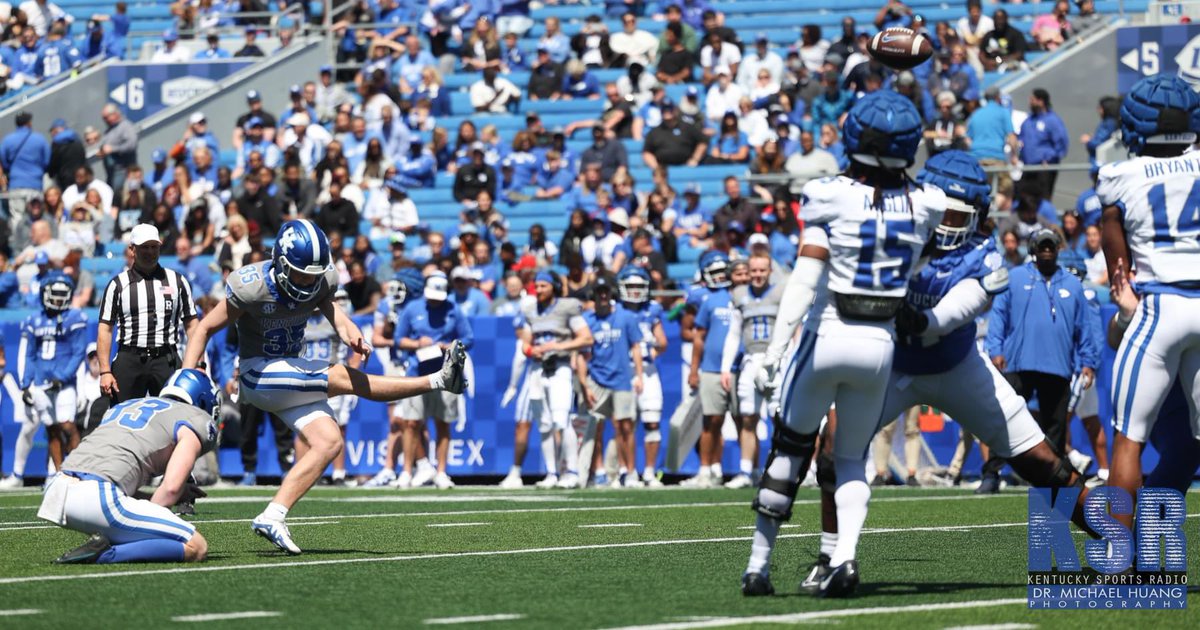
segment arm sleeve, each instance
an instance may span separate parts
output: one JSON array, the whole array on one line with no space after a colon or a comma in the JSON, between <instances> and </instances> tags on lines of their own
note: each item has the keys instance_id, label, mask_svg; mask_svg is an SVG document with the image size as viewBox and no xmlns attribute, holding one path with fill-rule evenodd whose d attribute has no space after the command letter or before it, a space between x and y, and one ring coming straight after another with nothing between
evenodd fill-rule
<instances>
[{"instance_id":1,"label":"arm sleeve","mask_svg":"<svg viewBox=\"0 0 1200 630\"><path fill-rule=\"evenodd\" d=\"M782 357L783 353L813 301L818 286L823 283L826 273L826 263L818 259L804 256L800 256L797 260L784 292L771 340L765 359L770 363L775 363Z\"/></svg>"},{"instance_id":2,"label":"arm sleeve","mask_svg":"<svg viewBox=\"0 0 1200 630\"><path fill-rule=\"evenodd\" d=\"M36 345L29 330L23 326L21 332L18 356L18 365L17 374L19 385L22 390L28 388L32 380L32 373L31 364Z\"/></svg>"},{"instance_id":3,"label":"arm sleeve","mask_svg":"<svg viewBox=\"0 0 1200 630\"><path fill-rule=\"evenodd\" d=\"M741 311L735 308L732 311L726 337L723 344L720 370L722 373L727 372L732 372L733 364L737 354L740 344L740 335L742 327L743 317Z\"/></svg>"},{"instance_id":4,"label":"arm sleeve","mask_svg":"<svg viewBox=\"0 0 1200 630\"><path fill-rule=\"evenodd\" d=\"M988 331L985 342L985 349L990 357L998 356L1003 354L1003 343L1008 322L1008 312L1010 304L1010 292L1003 292L995 300L989 318Z\"/></svg>"},{"instance_id":5,"label":"arm sleeve","mask_svg":"<svg viewBox=\"0 0 1200 630\"><path fill-rule=\"evenodd\" d=\"M957 329L983 313L988 306L989 296L980 283L973 279L967 279L957 284L932 308L925 311L930 321L926 332L930 334L944 335Z\"/></svg>"}]
</instances>

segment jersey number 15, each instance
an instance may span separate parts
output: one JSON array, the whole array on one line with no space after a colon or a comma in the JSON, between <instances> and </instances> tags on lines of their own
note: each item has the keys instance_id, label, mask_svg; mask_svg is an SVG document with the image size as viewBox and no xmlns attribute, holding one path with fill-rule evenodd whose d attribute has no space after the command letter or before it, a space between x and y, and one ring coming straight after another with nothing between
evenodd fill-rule
<instances>
[{"instance_id":1,"label":"jersey number 15","mask_svg":"<svg viewBox=\"0 0 1200 630\"><path fill-rule=\"evenodd\" d=\"M910 236L915 232L912 220L865 221L861 226L859 236L862 242L853 285L859 288L881 290L892 290L904 287L907 282L913 254L911 246L900 240L902 236ZM880 227L884 227L885 233L881 237L879 233Z\"/></svg>"}]
</instances>

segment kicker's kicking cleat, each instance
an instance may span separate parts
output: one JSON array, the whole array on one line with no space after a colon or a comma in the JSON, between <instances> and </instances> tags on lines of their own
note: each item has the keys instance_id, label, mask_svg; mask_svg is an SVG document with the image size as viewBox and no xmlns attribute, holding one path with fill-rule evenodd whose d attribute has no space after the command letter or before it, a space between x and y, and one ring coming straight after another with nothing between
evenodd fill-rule
<instances>
[{"instance_id":1,"label":"kicker's kicking cleat","mask_svg":"<svg viewBox=\"0 0 1200 630\"><path fill-rule=\"evenodd\" d=\"M741 584L742 594L746 597L757 597L774 595L774 588L766 574L758 573L747 573L743 575Z\"/></svg>"},{"instance_id":2,"label":"kicker's kicking cleat","mask_svg":"<svg viewBox=\"0 0 1200 630\"><path fill-rule=\"evenodd\" d=\"M276 546L290 555L301 555L301 550L292 540L287 526L283 521L279 521L257 518L252 523L252 530L258 535L266 539Z\"/></svg>"}]
</instances>

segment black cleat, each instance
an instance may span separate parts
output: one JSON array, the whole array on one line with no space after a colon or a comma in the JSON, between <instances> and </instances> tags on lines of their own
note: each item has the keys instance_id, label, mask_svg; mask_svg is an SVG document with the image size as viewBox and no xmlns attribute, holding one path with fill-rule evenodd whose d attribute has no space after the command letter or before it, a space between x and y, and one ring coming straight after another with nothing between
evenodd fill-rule
<instances>
[{"instance_id":1,"label":"black cleat","mask_svg":"<svg viewBox=\"0 0 1200 630\"><path fill-rule=\"evenodd\" d=\"M775 590L769 578L766 574L756 573L745 573L742 578L742 594L746 597L752 597L769 596L774 595Z\"/></svg>"},{"instance_id":2,"label":"black cleat","mask_svg":"<svg viewBox=\"0 0 1200 630\"><path fill-rule=\"evenodd\" d=\"M461 341L455 340L446 352L441 373L443 381L443 388L451 394L461 394L466 388L468 384L464 374L464 366L467 356L466 348Z\"/></svg>"},{"instance_id":3,"label":"black cleat","mask_svg":"<svg viewBox=\"0 0 1200 630\"><path fill-rule=\"evenodd\" d=\"M909 475L906 480L906 486L911 487L920 487L920 484L917 479L913 475Z\"/></svg>"},{"instance_id":4,"label":"black cleat","mask_svg":"<svg viewBox=\"0 0 1200 630\"><path fill-rule=\"evenodd\" d=\"M978 495L991 494L998 494L1000 491L1000 481L998 476L989 474L983 477L979 486L974 493Z\"/></svg>"},{"instance_id":5,"label":"black cleat","mask_svg":"<svg viewBox=\"0 0 1200 630\"><path fill-rule=\"evenodd\" d=\"M54 561L57 564L94 564L102 554L111 547L111 543L104 537L98 534L95 534L82 545L65 553Z\"/></svg>"},{"instance_id":6,"label":"black cleat","mask_svg":"<svg viewBox=\"0 0 1200 630\"><path fill-rule=\"evenodd\" d=\"M179 516L195 516L196 513L195 508L195 503L191 501L184 501L176 504L173 509L175 514Z\"/></svg>"},{"instance_id":7,"label":"black cleat","mask_svg":"<svg viewBox=\"0 0 1200 630\"><path fill-rule=\"evenodd\" d=\"M818 591L821 580L827 576L831 571L829 563L831 558L826 554L821 553L816 561L811 566L807 575L801 583L798 590L802 593L814 594Z\"/></svg>"},{"instance_id":8,"label":"black cleat","mask_svg":"<svg viewBox=\"0 0 1200 630\"><path fill-rule=\"evenodd\" d=\"M821 580L818 587L818 596L825 598L845 598L853 595L859 583L859 572L856 560L850 560L829 571L831 572Z\"/></svg>"}]
</instances>

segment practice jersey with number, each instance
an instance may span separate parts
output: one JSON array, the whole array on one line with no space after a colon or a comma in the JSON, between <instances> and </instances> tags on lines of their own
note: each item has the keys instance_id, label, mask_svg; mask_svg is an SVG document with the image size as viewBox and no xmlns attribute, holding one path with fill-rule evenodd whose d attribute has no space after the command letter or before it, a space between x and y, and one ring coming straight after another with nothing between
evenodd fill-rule
<instances>
[{"instance_id":1,"label":"practice jersey with number","mask_svg":"<svg viewBox=\"0 0 1200 630\"><path fill-rule=\"evenodd\" d=\"M304 332L309 319L320 304L330 300L338 285L338 272L332 265L326 272L322 288L312 299L300 304L289 299L278 290L273 275L273 262L267 261L248 265L229 275L226 284L227 303L244 313L236 322L239 344L239 357L243 360L255 357L277 358L282 357L299 357L304 340Z\"/></svg>"},{"instance_id":2,"label":"practice jersey with number","mask_svg":"<svg viewBox=\"0 0 1200 630\"><path fill-rule=\"evenodd\" d=\"M1103 166L1100 171L1096 190L1102 205L1120 208L1136 277L1135 288L1142 293L1178 293L1200 297L1200 152L1190 152L1174 158L1139 157Z\"/></svg>"},{"instance_id":3,"label":"practice jersey with number","mask_svg":"<svg viewBox=\"0 0 1200 630\"><path fill-rule=\"evenodd\" d=\"M591 377L600 386L619 391L628 391L632 389L632 381L634 374L631 363L627 358L631 356L633 346L642 341L642 335L636 315L615 304L613 310L603 317L594 311L585 311L583 316L593 335L593 344L591 348L591 358L588 364Z\"/></svg>"},{"instance_id":4,"label":"practice jersey with number","mask_svg":"<svg viewBox=\"0 0 1200 630\"><path fill-rule=\"evenodd\" d=\"M572 298L557 298L548 306L543 308L534 300L522 302L520 313L515 321L515 328L528 327L532 333L532 342L536 345L567 341L574 337L575 332L587 327L587 323L583 317L582 305L579 300ZM554 351L543 354L543 360L569 356L569 352Z\"/></svg>"},{"instance_id":5,"label":"practice jersey with number","mask_svg":"<svg viewBox=\"0 0 1200 630\"><path fill-rule=\"evenodd\" d=\"M106 413L100 426L85 438L63 463L62 470L96 475L117 484L130 497L151 479L164 473L177 441L177 431L184 428L193 432L200 441L202 455L214 449L218 439L218 427L211 414L189 404L160 397L147 397L124 402L112 408Z\"/></svg>"},{"instance_id":6,"label":"practice jersey with number","mask_svg":"<svg viewBox=\"0 0 1200 630\"><path fill-rule=\"evenodd\" d=\"M343 344L334 326L320 312L309 317L304 332L304 341L300 356L305 359L319 361L326 361L331 365L344 363L349 355L349 346Z\"/></svg>"},{"instance_id":7,"label":"practice jersey with number","mask_svg":"<svg viewBox=\"0 0 1200 630\"><path fill-rule=\"evenodd\" d=\"M976 233L962 246L930 261L912 277L908 284L907 303L917 310L930 309L937 305L951 289L963 282L981 282L988 293L994 295L1007 289L1007 273L1003 266L1003 259L993 238ZM917 375L936 374L950 370L976 348L977 325L975 318L943 336L898 336L892 368L901 373ZM998 279L1002 273L1005 279Z\"/></svg>"},{"instance_id":8,"label":"practice jersey with number","mask_svg":"<svg viewBox=\"0 0 1200 630\"><path fill-rule=\"evenodd\" d=\"M78 369L84 360L88 341L87 330L87 315L78 309L70 309L53 318L43 311L26 317L21 326L17 376L22 389L56 380L66 384L74 383Z\"/></svg>"},{"instance_id":9,"label":"practice jersey with number","mask_svg":"<svg viewBox=\"0 0 1200 630\"><path fill-rule=\"evenodd\" d=\"M638 308L622 307L636 318L641 334L641 347L644 366L652 366L651 349L655 342L654 328L662 322L664 311L662 306L659 302L651 300L643 304Z\"/></svg>"},{"instance_id":10,"label":"practice jersey with number","mask_svg":"<svg viewBox=\"0 0 1200 630\"><path fill-rule=\"evenodd\" d=\"M731 294L732 306L740 312L742 317L741 342L743 351L749 354L764 353L769 345L784 291L783 285L766 285L760 294L749 285L735 287Z\"/></svg>"}]
</instances>

